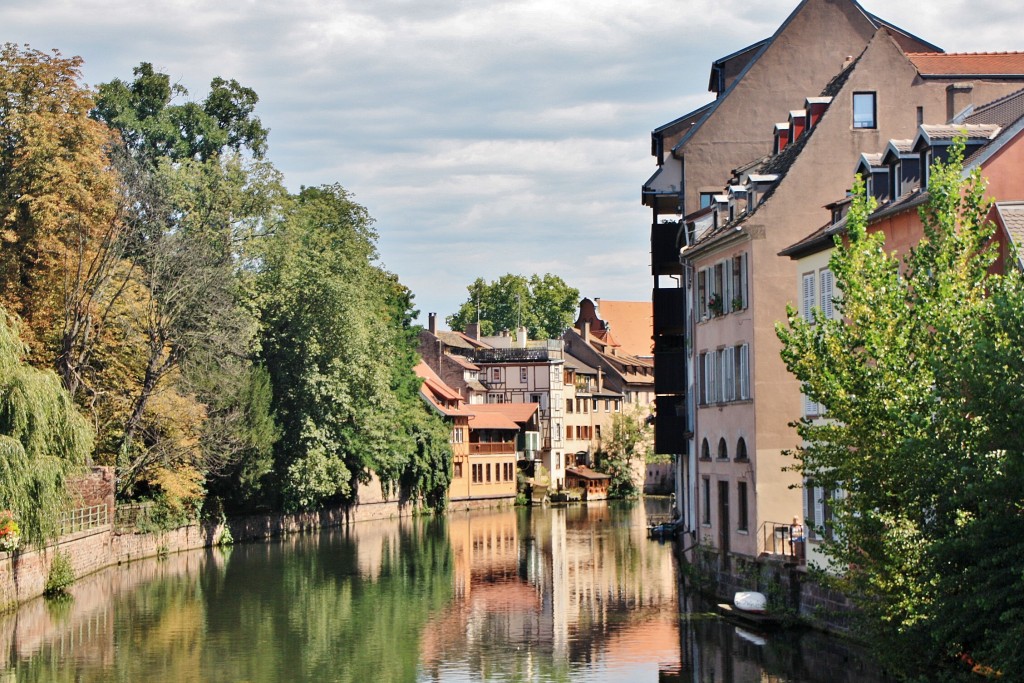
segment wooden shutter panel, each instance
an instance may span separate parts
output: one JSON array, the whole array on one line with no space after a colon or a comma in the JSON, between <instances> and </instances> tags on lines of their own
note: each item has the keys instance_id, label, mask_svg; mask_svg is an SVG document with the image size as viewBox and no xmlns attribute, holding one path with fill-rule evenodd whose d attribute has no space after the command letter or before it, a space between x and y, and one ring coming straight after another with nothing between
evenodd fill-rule
<instances>
[{"instance_id":1,"label":"wooden shutter panel","mask_svg":"<svg viewBox=\"0 0 1024 683\"><path fill-rule=\"evenodd\" d=\"M802 291L801 314L805 321L810 321L812 318L812 310L815 305L815 275L813 273L803 275L802 280Z\"/></svg>"},{"instance_id":2,"label":"wooden shutter panel","mask_svg":"<svg viewBox=\"0 0 1024 683\"><path fill-rule=\"evenodd\" d=\"M834 318L833 296L834 282L834 276L830 269L821 270L820 278L821 282L820 284L821 308L826 318L830 319Z\"/></svg>"}]
</instances>

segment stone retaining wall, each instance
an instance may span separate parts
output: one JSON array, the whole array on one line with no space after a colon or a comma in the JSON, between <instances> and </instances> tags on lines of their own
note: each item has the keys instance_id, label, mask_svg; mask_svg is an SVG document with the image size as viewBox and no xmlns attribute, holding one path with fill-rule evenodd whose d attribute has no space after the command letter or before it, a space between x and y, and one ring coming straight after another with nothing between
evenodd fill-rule
<instances>
[{"instance_id":1,"label":"stone retaining wall","mask_svg":"<svg viewBox=\"0 0 1024 683\"><path fill-rule=\"evenodd\" d=\"M42 548L24 548L14 553L0 552L0 611L6 611L43 594L53 559L58 552L68 555L75 577L82 577L106 567L145 558L215 545L219 542L225 531L225 525L204 522L166 531L147 533L119 533L109 524L66 536ZM378 480L374 478L367 484L359 485L357 504L309 513L254 515L229 519L227 526L236 542L263 540L292 533L365 521L411 516L416 511L412 505L396 500L388 500ZM113 476L95 470L76 491L83 501L107 500L103 487L107 487L113 500Z\"/></svg>"}]
</instances>

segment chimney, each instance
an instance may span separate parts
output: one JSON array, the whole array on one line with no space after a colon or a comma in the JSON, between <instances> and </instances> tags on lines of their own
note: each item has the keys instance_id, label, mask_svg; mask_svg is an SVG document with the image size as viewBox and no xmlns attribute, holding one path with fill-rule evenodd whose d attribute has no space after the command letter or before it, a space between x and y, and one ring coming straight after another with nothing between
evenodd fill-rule
<instances>
[{"instance_id":1,"label":"chimney","mask_svg":"<svg viewBox=\"0 0 1024 683\"><path fill-rule=\"evenodd\" d=\"M436 335L437 330L436 325L436 313L428 313L428 329L430 333Z\"/></svg>"},{"instance_id":2,"label":"chimney","mask_svg":"<svg viewBox=\"0 0 1024 683\"><path fill-rule=\"evenodd\" d=\"M952 121L973 103L973 83L967 82L960 82L947 85L947 120Z\"/></svg>"},{"instance_id":3,"label":"chimney","mask_svg":"<svg viewBox=\"0 0 1024 683\"><path fill-rule=\"evenodd\" d=\"M465 327L465 335L475 340L479 340L479 323L467 323Z\"/></svg>"},{"instance_id":4,"label":"chimney","mask_svg":"<svg viewBox=\"0 0 1024 683\"><path fill-rule=\"evenodd\" d=\"M846 69L853 63L854 59L855 58L851 55L846 57L842 65L841 71Z\"/></svg>"},{"instance_id":5,"label":"chimney","mask_svg":"<svg viewBox=\"0 0 1024 683\"><path fill-rule=\"evenodd\" d=\"M528 330L524 325L516 329L516 340L518 348L526 348L527 344L528 336Z\"/></svg>"},{"instance_id":6,"label":"chimney","mask_svg":"<svg viewBox=\"0 0 1024 683\"><path fill-rule=\"evenodd\" d=\"M598 368L597 381L597 393L603 393L603 370L600 368Z\"/></svg>"},{"instance_id":7,"label":"chimney","mask_svg":"<svg viewBox=\"0 0 1024 683\"><path fill-rule=\"evenodd\" d=\"M589 342L590 336L591 322L588 320L582 322L583 324L582 335L585 342Z\"/></svg>"}]
</instances>

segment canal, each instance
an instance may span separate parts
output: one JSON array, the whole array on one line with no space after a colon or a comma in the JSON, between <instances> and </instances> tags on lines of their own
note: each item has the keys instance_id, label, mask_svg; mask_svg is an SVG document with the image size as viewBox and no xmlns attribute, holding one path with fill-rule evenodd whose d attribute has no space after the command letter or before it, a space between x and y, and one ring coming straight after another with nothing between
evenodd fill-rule
<instances>
[{"instance_id":1,"label":"canal","mask_svg":"<svg viewBox=\"0 0 1024 683\"><path fill-rule=\"evenodd\" d=\"M416 681L583 681L792 682L865 683L878 680L841 642L810 632L763 632L714 617L679 579L671 547L645 538L646 507L665 505L659 500L629 506L611 504L453 513L441 520L411 519L370 522L262 543L182 553L110 569L79 580L66 601L37 600L0 619L0 681L144 681L233 681L257 683L276 681L409 682Z\"/></svg>"}]
</instances>

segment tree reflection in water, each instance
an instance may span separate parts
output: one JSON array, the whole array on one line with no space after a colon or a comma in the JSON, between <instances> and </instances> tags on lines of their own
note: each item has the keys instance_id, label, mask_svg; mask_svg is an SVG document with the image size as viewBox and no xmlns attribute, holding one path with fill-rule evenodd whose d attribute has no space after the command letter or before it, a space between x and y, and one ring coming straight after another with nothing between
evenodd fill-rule
<instances>
[{"instance_id":1,"label":"tree reflection in water","mask_svg":"<svg viewBox=\"0 0 1024 683\"><path fill-rule=\"evenodd\" d=\"M111 569L80 580L73 588L74 602L56 609L40 599L0 619L0 646L9 654L0 664L17 681L356 681L672 681L737 683L748 681L817 681L861 683L878 677L858 677L836 642L810 635L747 635L708 613L686 587L678 587L672 548L646 539L646 506L601 505L461 512L440 520L385 520L263 543L185 553Z\"/></svg>"}]
</instances>

